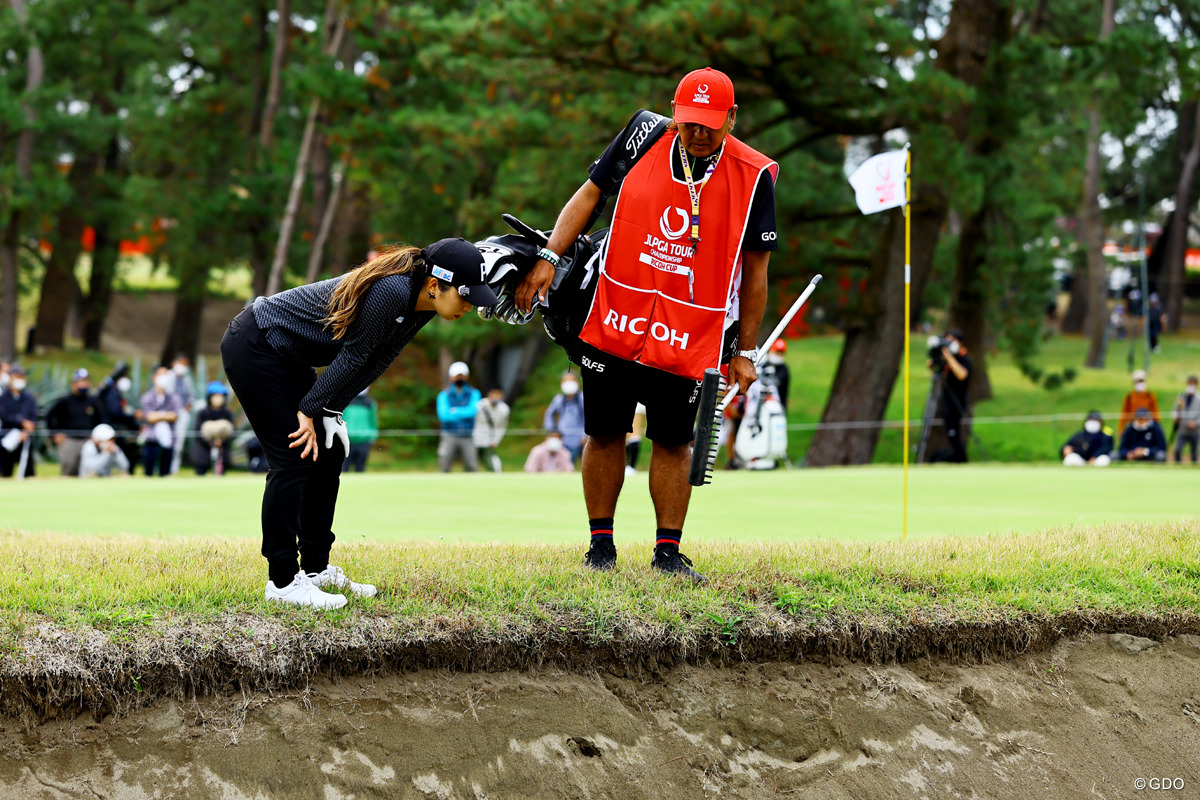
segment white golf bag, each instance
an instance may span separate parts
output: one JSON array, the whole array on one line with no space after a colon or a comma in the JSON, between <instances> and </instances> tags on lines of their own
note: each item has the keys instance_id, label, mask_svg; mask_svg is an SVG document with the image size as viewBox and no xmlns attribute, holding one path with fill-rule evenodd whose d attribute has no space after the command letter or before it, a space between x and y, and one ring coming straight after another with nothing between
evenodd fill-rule
<instances>
[{"instance_id":1,"label":"white golf bag","mask_svg":"<svg viewBox=\"0 0 1200 800\"><path fill-rule=\"evenodd\" d=\"M787 418L775 388L757 380L750 388L747 394L745 412L735 440L735 452L748 469L773 469L787 460Z\"/></svg>"}]
</instances>

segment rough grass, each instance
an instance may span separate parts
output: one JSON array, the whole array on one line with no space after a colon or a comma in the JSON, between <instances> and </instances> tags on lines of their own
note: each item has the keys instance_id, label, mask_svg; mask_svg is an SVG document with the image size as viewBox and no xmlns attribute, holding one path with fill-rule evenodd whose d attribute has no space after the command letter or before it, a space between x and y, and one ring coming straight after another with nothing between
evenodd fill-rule
<instances>
[{"instance_id":1,"label":"rough grass","mask_svg":"<svg viewBox=\"0 0 1200 800\"><path fill-rule=\"evenodd\" d=\"M1063 529L1037 534L882 543L800 542L792 544L698 545L690 550L711 581L699 588L651 573L648 547L624 547L618 570L595 575L580 567L577 547L355 544L339 549L338 560L352 576L375 579L382 589L377 599L352 601L347 609L325 614L268 605L262 599L262 566L253 544L242 540L110 538L0 533L0 616L4 644L0 667L0 712L36 720L84 709L117 710L161 696L249 687L268 690L307 681L316 673L407 668L492 669L552 665L652 673L679 662L847 657L877 661L932 656L966 659L1013 654L1080 630L1118 630L1152 636L1200 631L1200 522Z\"/></svg>"}]
</instances>

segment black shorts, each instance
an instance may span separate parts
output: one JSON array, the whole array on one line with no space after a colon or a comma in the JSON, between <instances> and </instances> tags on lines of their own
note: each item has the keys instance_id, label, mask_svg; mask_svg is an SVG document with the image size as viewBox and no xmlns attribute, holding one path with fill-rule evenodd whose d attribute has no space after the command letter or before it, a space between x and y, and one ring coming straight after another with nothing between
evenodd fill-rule
<instances>
[{"instance_id":1,"label":"black shorts","mask_svg":"<svg viewBox=\"0 0 1200 800\"><path fill-rule=\"evenodd\" d=\"M609 355L581 341L583 367L581 371L583 376L585 431L589 436L616 436L631 432L637 404L641 403L646 407L647 417L646 438L665 445L680 445L692 442L699 403L701 382L669 373Z\"/></svg>"}]
</instances>

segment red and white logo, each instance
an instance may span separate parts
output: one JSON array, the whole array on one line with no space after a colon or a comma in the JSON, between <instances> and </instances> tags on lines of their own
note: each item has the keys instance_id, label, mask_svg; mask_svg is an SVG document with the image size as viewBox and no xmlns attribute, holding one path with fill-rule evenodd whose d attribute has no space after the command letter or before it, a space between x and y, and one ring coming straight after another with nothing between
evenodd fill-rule
<instances>
[{"instance_id":1,"label":"red and white logo","mask_svg":"<svg viewBox=\"0 0 1200 800\"><path fill-rule=\"evenodd\" d=\"M689 218L687 213L684 209L677 207L667 207L663 212L659 221L661 231L666 239L673 240L681 238L688 229ZM671 227L670 220L672 210L676 213L680 220L679 227L675 229Z\"/></svg>"},{"instance_id":2,"label":"red and white logo","mask_svg":"<svg viewBox=\"0 0 1200 800\"><path fill-rule=\"evenodd\" d=\"M710 104L709 89L709 84L698 84L692 101L694 103Z\"/></svg>"}]
</instances>

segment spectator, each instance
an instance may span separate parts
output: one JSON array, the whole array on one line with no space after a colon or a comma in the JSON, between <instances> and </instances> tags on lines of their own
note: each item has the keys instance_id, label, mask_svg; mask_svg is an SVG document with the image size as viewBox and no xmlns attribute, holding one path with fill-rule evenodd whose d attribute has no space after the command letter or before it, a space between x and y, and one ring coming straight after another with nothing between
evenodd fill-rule
<instances>
[{"instance_id":1,"label":"spectator","mask_svg":"<svg viewBox=\"0 0 1200 800\"><path fill-rule=\"evenodd\" d=\"M33 477L35 473L34 462L32 455L32 438L36 429L38 414L36 399L27 389L26 371L22 366L4 364L10 371L3 373L8 379L7 385L0 391L0 477L11 477L14 470L20 463L24 453L25 467L24 477Z\"/></svg>"},{"instance_id":2,"label":"spectator","mask_svg":"<svg viewBox=\"0 0 1200 800\"><path fill-rule=\"evenodd\" d=\"M1150 347L1155 354L1161 352L1159 345L1159 337L1163 328L1164 318L1164 313L1157 293L1151 293L1149 297L1149 305L1147 321L1149 328Z\"/></svg>"},{"instance_id":3,"label":"spectator","mask_svg":"<svg viewBox=\"0 0 1200 800\"><path fill-rule=\"evenodd\" d=\"M1119 301L1115 303L1110 315L1109 324L1111 330L1116 340L1124 340L1127 335L1127 331L1124 304Z\"/></svg>"},{"instance_id":4,"label":"spectator","mask_svg":"<svg viewBox=\"0 0 1200 800\"><path fill-rule=\"evenodd\" d=\"M1126 429L1131 423L1136 412L1140 409L1148 410L1156 423L1160 421L1159 410L1156 397L1152 392L1147 391L1147 376L1145 370L1138 370L1132 373L1133 390L1125 396L1119 420L1119 428L1123 436Z\"/></svg>"},{"instance_id":5,"label":"spectator","mask_svg":"<svg viewBox=\"0 0 1200 800\"><path fill-rule=\"evenodd\" d=\"M774 387L783 408L786 413L790 383L790 371L786 363L785 357L787 350L787 342L781 338L773 343L767 355L766 363L761 367L759 377L763 383Z\"/></svg>"},{"instance_id":6,"label":"spectator","mask_svg":"<svg viewBox=\"0 0 1200 800\"><path fill-rule=\"evenodd\" d=\"M142 395L141 408L144 423L142 433L144 444L143 458L146 476L153 476L156 470L161 477L169 474L175 446L175 427L180 413L180 397L173 392L175 384L173 372L165 365L161 365L155 370L152 388Z\"/></svg>"},{"instance_id":7,"label":"spectator","mask_svg":"<svg viewBox=\"0 0 1200 800\"><path fill-rule=\"evenodd\" d=\"M97 395L101 422L110 425L116 434L114 440L130 462L132 470L138 462L139 457L136 439L136 433L139 426L136 412L131 407L127 399L132 387L132 381L128 375L128 365L122 361L117 364L112 373L103 383Z\"/></svg>"},{"instance_id":8,"label":"spectator","mask_svg":"<svg viewBox=\"0 0 1200 800\"><path fill-rule=\"evenodd\" d=\"M90 438L91 432L101 421L98 404L90 393L91 384L88 369L80 368L74 371L69 393L55 402L46 415L46 423L56 447L61 474L65 476L78 476L83 445Z\"/></svg>"},{"instance_id":9,"label":"spectator","mask_svg":"<svg viewBox=\"0 0 1200 800\"><path fill-rule=\"evenodd\" d=\"M221 381L211 381L205 389L206 406L196 414L195 436L192 447L192 462L197 476L205 476L210 468L218 475L222 474L231 462L231 444L235 431L234 418L227 406L228 390ZM185 443L180 440L180 448Z\"/></svg>"},{"instance_id":10,"label":"spectator","mask_svg":"<svg viewBox=\"0 0 1200 800\"><path fill-rule=\"evenodd\" d=\"M626 436L626 475L636 474L638 461L640 453L640 446L645 434L647 418L647 413L645 405L639 402L636 407L632 423L632 429Z\"/></svg>"},{"instance_id":11,"label":"spectator","mask_svg":"<svg viewBox=\"0 0 1200 800\"><path fill-rule=\"evenodd\" d=\"M1111 463L1111 455L1114 443L1111 434L1103 428L1102 415L1097 411L1090 411L1086 418L1083 429L1073 435L1060 450L1060 455L1065 466L1080 466L1084 465L1107 466Z\"/></svg>"},{"instance_id":12,"label":"spectator","mask_svg":"<svg viewBox=\"0 0 1200 800\"><path fill-rule=\"evenodd\" d=\"M196 388L191 373L190 358L182 352L177 354L172 364L171 372L174 380L172 391L179 399L180 404L177 419L174 426L174 440L178 445L173 449L170 473L175 474L179 470L186 440L192 428L191 422L193 405L196 398Z\"/></svg>"},{"instance_id":13,"label":"spectator","mask_svg":"<svg viewBox=\"0 0 1200 800\"><path fill-rule=\"evenodd\" d=\"M962 422L967 413L969 384L972 372L972 362L964 342L962 330L948 331L944 338L949 344L940 347L940 360L944 378L940 401L940 411L950 448L933 454L931 461L947 461L953 463L966 463L968 459ZM937 371L939 365L931 361L930 368Z\"/></svg>"},{"instance_id":14,"label":"spectator","mask_svg":"<svg viewBox=\"0 0 1200 800\"><path fill-rule=\"evenodd\" d=\"M115 432L112 426L102 422L94 428L89 439L84 443L81 453L80 477L108 477L115 473L120 474L129 474L130 463L115 441Z\"/></svg>"},{"instance_id":15,"label":"spectator","mask_svg":"<svg viewBox=\"0 0 1200 800\"><path fill-rule=\"evenodd\" d=\"M1192 465L1197 463L1197 451L1200 444L1200 399L1197 395L1197 388L1200 377L1193 375L1188 377L1185 390L1178 397L1172 414L1174 421L1174 432L1176 443L1174 456L1177 463L1181 461L1183 448L1186 441L1190 448Z\"/></svg>"},{"instance_id":16,"label":"spectator","mask_svg":"<svg viewBox=\"0 0 1200 800\"><path fill-rule=\"evenodd\" d=\"M556 430L549 430L547 434L545 440L532 448L524 466L524 471L528 473L547 472L574 472L574 465L569 453L566 449L561 432Z\"/></svg>"},{"instance_id":17,"label":"spectator","mask_svg":"<svg viewBox=\"0 0 1200 800\"><path fill-rule=\"evenodd\" d=\"M510 417L510 409L504 400L504 390L498 387L493 387L479 405L475 420L474 435L474 442L480 461L486 466L490 466L494 472L501 472L502 465L496 449L506 432Z\"/></svg>"},{"instance_id":18,"label":"spectator","mask_svg":"<svg viewBox=\"0 0 1200 800\"><path fill-rule=\"evenodd\" d=\"M726 457L725 470L737 470L743 466L736 453L735 442L745 415L746 399L745 393L739 392L728 405L723 413L721 428L719 435L719 443L726 447Z\"/></svg>"},{"instance_id":19,"label":"spectator","mask_svg":"<svg viewBox=\"0 0 1200 800\"><path fill-rule=\"evenodd\" d=\"M1131 423L1122 434L1118 456L1121 460L1162 462L1166 461L1166 440L1161 427L1146 408L1137 410Z\"/></svg>"},{"instance_id":20,"label":"spectator","mask_svg":"<svg viewBox=\"0 0 1200 800\"><path fill-rule=\"evenodd\" d=\"M347 426L349 441L348 455L343 464L343 473L352 470L360 473L365 472L369 454L378 437L378 416L377 403L368 395L369 387L363 389L347 406L343 412L343 419Z\"/></svg>"},{"instance_id":21,"label":"spectator","mask_svg":"<svg viewBox=\"0 0 1200 800\"><path fill-rule=\"evenodd\" d=\"M461 459L466 471L475 472L479 468L473 437L474 424L481 395L478 390L468 384L469 368L463 361L452 363L448 371L451 385L437 395L437 412L441 427L439 450L439 465L442 472L449 472L454 462Z\"/></svg>"},{"instance_id":22,"label":"spectator","mask_svg":"<svg viewBox=\"0 0 1200 800\"><path fill-rule=\"evenodd\" d=\"M551 401L545 413L543 427L561 433L563 442L569 452L573 462L577 462L582 452L584 429L584 399L577 376L569 371L563 374L560 386L560 392Z\"/></svg>"},{"instance_id":23,"label":"spectator","mask_svg":"<svg viewBox=\"0 0 1200 800\"><path fill-rule=\"evenodd\" d=\"M11 378L10 372L12 365L6 361L0 360L0 393L1 393L7 390L9 386Z\"/></svg>"}]
</instances>

